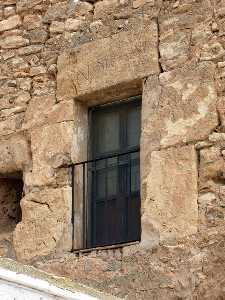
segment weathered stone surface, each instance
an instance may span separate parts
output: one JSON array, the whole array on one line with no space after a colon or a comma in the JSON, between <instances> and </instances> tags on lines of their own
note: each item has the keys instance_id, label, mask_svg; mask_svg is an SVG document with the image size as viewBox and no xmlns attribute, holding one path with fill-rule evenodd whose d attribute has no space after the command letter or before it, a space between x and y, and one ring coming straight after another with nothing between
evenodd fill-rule
<instances>
[{"instance_id":1,"label":"weathered stone surface","mask_svg":"<svg viewBox=\"0 0 225 300\"><path fill-rule=\"evenodd\" d=\"M16 16L12 16L7 19L0 22L0 32L1 32L15 28L21 25L22 24L21 19L19 15L14 15Z\"/></svg>"},{"instance_id":2,"label":"weathered stone surface","mask_svg":"<svg viewBox=\"0 0 225 300\"><path fill-rule=\"evenodd\" d=\"M159 48L161 59L161 65L164 71L167 71L178 67L182 67L184 63L188 62L194 56L197 60L204 50L202 48L206 47L212 37L211 24L213 20L213 4L208 0L199 0L191 3L187 1L176 1L175 3L172 1L163 1L159 15L159 29L160 33Z\"/></svg>"},{"instance_id":3,"label":"weathered stone surface","mask_svg":"<svg viewBox=\"0 0 225 300\"><path fill-rule=\"evenodd\" d=\"M92 19L94 11L94 7L92 3L89 3L94 1L77 1L74 3L69 3L68 11L68 15L69 17L73 17L82 19L86 18L85 19L89 18Z\"/></svg>"},{"instance_id":4,"label":"weathered stone surface","mask_svg":"<svg viewBox=\"0 0 225 300\"><path fill-rule=\"evenodd\" d=\"M50 29L50 33L62 33L64 31L65 27L65 26L64 22L53 21L51 24Z\"/></svg>"},{"instance_id":5,"label":"weathered stone surface","mask_svg":"<svg viewBox=\"0 0 225 300\"><path fill-rule=\"evenodd\" d=\"M164 70L171 69L181 65L187 61L188 59L189 52L190 48L190 42L191 32L185 31L181 31L175 32L171 30L170 32L166 32L161 34L160 37L160 44L159 48L161 57L160 61L162 65Z\"/></svg>"},{"instance_id":6,"label":"weathered stone surface","mask_svg":"<svg viewBox=\"0 0 225 300\"><path fill-rule=\"evenodd\" d=\"M30 9L31 9L42 2L42 0L31 0L33 1L27 0L20 0L16 1L17 12L19 13L27 11Z\"/></svg>"},{"instance_id":7,"label":"weathered stone surface","mask_svg":"<svg viewBox=\"0 0 225 300\"><path fill-rule=\"evenodd\" d=\"M31 156L29 144L27 138L22 134L16 134L4 139L2 138L0 142L0 150L1 154L0 163L0 174L13 173L15 172L24 170L26 166L30 164L31 160Z\"/></svg>"},{"instance_id":8,"label":"weathered stone surface","mask_svg":"<svg viewBox=\"0 0 225 300\"><path fill-rule=\"evenodd\" d=\"M217 108L221 124L221 126L224 133L225 131L225 98L223 97L221 98L220 98L217 104Z\"/></svg>"},{"instance_id":9,"label":"weathered stone surface","mask_svg":"<svg viewBox=\"0 0 225 300\"><path fill-rule=\"evenodd\" d=\"M27 30L31 30L37 28L39 28L41 25L41 16L36 14L28 14L24 16L23 24L24 26Z\"/></svg>"},{"instance_id":10,"label":"weathered stone surface","mask_svg":"<svg viewBox=\"0 0 225 300\"><path fill-rule=\"evenodd\" d=\"M4 16L7 18L13 15L15 15L15 7L11 6L7 6L9 7L5 7L4 10Z\"/></svg>"},{"instance_id":11,"label":"weathered stone surface","mask_svg":"<svg viewBox=\"0 0 225 300\"><path fill-rule=\"evenodd\" d=\"M208 148L200 150L200 155L199 176L199 184L200 189L209 189L213 186L213 182L218 183L223 181L224 179L225 162L223 157L221 151L220 147L216 146L213 146Z\"/></svg>"},{"instance_id":12,"label":"weathered stone surface","mask_svg":"<svg viewBox=\"0 0 225 300\"><path fill-rule=\"evenodd\" d=\"M5 109L7 109L15 107L21 108L22 107L26 107L30 99L30 93L21 91L17 93L5 93L5 95L6 96L2 97L0 105L0 117L2 117L2 113L3 113Z\"/></svg>"},{"instance_id":13,"label":"weathered stone surface","mask_svg":"<svg viewBox=\"0 0 225 300\"><path fill-rule=\"evenodd\" d=\"M51 23L53 21L58 21L62 20L66 18L67 5L67 1L63 1L65 2L56 3L48 8L48 9L45 14L43 18L43 22L47 23Z\"/></svg>"},{"instance_id":14,"label":"weathered stone surface","mask_svg":"<svg viewBox=\"0 0 225 300\"><path fill-rule=\"evenodd\" d=\"M46 72L46 68L43 66L34 66L36 67L32 67L30 70L30 76L33 76L31 77L43 74L47 73Z\"/></svg>"},{"instance_id":15,"label":"weathered stone surface","mask_svg":"<svg viewBox=\"0 0 225 300\"><path fill-rule=\"evenodd\" d=\"M105 0L101 1L97 1L97 3L95 5L94 14L94 18L97 19L104 19L111 15L115 10L117 8L121 5L120 4L117 0Z\"/></svg>"},{"instance_id":16,"label":"weathered stone surface","mask_svg":"<svg viewBox=\"0 0 225 300\"><path fill-rule=\"evenodd\" d=\"M135 9L143 6L147 1L145 0L134 0L133 3L133 8L135 8Z\"/></svg>"},{"instance_id":17,"label":"weathered stone surface","mask_svg":"<svg viewBox=\"0 0 225 300\"><path fill-rule=\"evenodd\" d=\"M33 54L39 52L43 49L43 46L41 45L32 45L24 47L23 47L19 49L18 50L18 54L21 55L28 55Z\"/></svg>"},{"instance_id":18,"label":"weathered stone surface","mask_svg":"<svg viewBox=\"0 0 225 300\"><path fill-rule=\"evenodd\" d=\"M142 137L146 144L148 142L151 149L157 149L161 147L166 147L178 144L201 140L205 139L213 130L218 124L216 108L217 96L214 80L214 64L205 62L198 65L189 65L174 71L164 73L160 75L159 79L150 77L144 86L143 99L142 103L143 107Z\"/></svg>"},{"instance_id":19,"label":"weathered stone surface","mask_svg":"<svg viewBox=\"0 0 225 300\"><path fill-rule=\"evenodd\" d=\"M82 25L83 23L84 22L78 19L72 19L70 18L66 20L65 25L65 30L73 32L73 31L77 31Z\"/></svg>"},{"instance_id":20,"label":"weathered stone surface","mask_svg":"<svg viewBox=\"0 0 225 300\"><path fill-rule=\"evenodd\" d=\"M148 27L141 27L136 30L120 33L108 38L85 44L78 48L60 56L58 62L57 91L58 100L62 100L74 98L86 101L90 104L92 100L100 99L104 96L104 100L106 100L114 95L114 100L119 92L121 98L122 89L129 93L129 86L134 93L135 84L139 83L139 89L140 91L141 80L145 77L151 74L155 74L159 73L157 43L157 26L153 21ZM101 76L96 76L96 74L101 74Z\"/></svg>"},{"instance_id":21,"label":"weathered stone surface","mask_svg":"<svg viewBox=\"0 0 225 300\"><path fill-rule=\"evenodd\" d=\"M80 102L75 101L74 110L74 123L76 124L74 128L74 134L72 144L72 161L75 163L85 161L88 159L87 153L88 145L88 130L89 132L88 123L88 108ZM74 236L75 236L74 243L75 248L79 249L83 247L83 236L82 234L84 229L83 226L83 216L84 218L83 211L82 190L83 186L82 173L82 167L78 167L75 174L74 179L74 187L76 191L76 196L74 200L74 215L75 219Z\"/></svg>"},{"instance_id":22,"label":"weathered stone surface","mask_svg":"<svg viewBox=\"0 0 225 300\"><path fill-rule=\"evenodd\" d=\"M40 128L34 129L31 133L31 144L33 163L34 169L39 166L44 166L48 165L54 167L52 168L57 168L61 166L65 165L71 162L71 153L74 123L72 120L67 122L63 122L45 126Z\"/></svg>"},{"instance_id":23,"label":"weathered stone surface","mask_svg":"<svg viewBox=\"0 0 225 300\"><path fill-rule=\"evenodd\" d=\"M34 30L30 30L27 36L28 36L29 39L32 44L40 44L45 43L45 42L48 38L48 32L47 34L46 30L42 29L32 29Z\"/></svg>"},{"instance_id":24,"label":"weathered stone surface","mask_svg":"<svg viewBox=\"0 0 225 300\"><path fill-rule=\"evenodd\" d=\"M87 160L87 152L86 150L88 146L88 133L89 129L88 122L88 109L86 106L79 102L75 101L74 104L74 125L75 123L74 130L74 134L72 144L72 160L75 164L75 162L83 161Z\"/></svg>"},{"instance_id":25,"label":"weathered stone surface","mask_svg":"<svg viewBox=\"0 0 225 300\"><path fill-rule=\"evenodd\" d=\"M0 46L4 49L10 49L17 48L28 45L29 44L29 40L24 38L21 36L8 36L5 38L1 40L3 41L0 41Z\"/></svg>"},{"instance_id":26,"label":"weathered stone surface","mask_svg":"<svg viewBox=\"0 0 225 300\"><path fill-rule=\"evenodd\" d=\"M197 182L198 175L197 168L197 157L194 146L183 146L185 147L171 148L159 151L153 151L151 155L151 170L147 179L147 193L145 202L143 203L144 207L144 211L143 218L151 224L152 224L155 229L159 231L161 241L177 238L196 233L197 232L198 218L198 208L197 199L198 195ZM145 231L145 224L143 224L143 231Z\"/></svg>"},{"instance_id":27,"label":"weathered stone surface","mask_svg":"<svg viewBox=\"0 0 225 300\"><path fill-rule=\"evenodd\" d=\"M16 253L18 260L29 261L33 259L37 259L39 257L48 255L55 251L57 246L58 251L69 251L71 248L71 233L70 235L71 227L70 223L71 221L71 188L64 188L60 189L46 189L39 192L33 192L26 195L21 201L22 213L23 215L22 222L18 224L15 231L13 240Z\"/></svg>"},{"instance_id":28,"label":"weathered stone surface","mask_svg":"<svg viewBox=\"0 0 225 300\"><path fill-rule=\"evenodd\" d=\"M40 126L47 124L57 123L65 121L74 121L74 113L73 109L74 105L73 101L69 101L58 103L56 104L55 96L36 96L38 97L33 97L29 104L25 114L25 117L22 128L27 129Z\"/></svg>"},{"instance_id":29,"label":"weathered stone surface","mask_svg":"<svg viewBox=\"0 0 225 300\"><path fill-rule=\"evenodd\" d=\"M17 112L17 113L13 115L9 115L5 120L3 119L0 123L0 136L5 136L20 130L22 126L22 124L24 117L24 112Z\"/></svg>"}]
</instances>

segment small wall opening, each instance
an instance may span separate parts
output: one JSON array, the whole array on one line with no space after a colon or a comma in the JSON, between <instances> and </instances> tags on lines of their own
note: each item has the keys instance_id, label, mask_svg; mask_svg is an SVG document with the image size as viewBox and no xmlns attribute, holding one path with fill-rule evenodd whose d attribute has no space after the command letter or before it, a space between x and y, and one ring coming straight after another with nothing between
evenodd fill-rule
<instances>
[{"instance_id":1,"label":"small wall opening","mask_svg":"<svg viewBox=\"0 0 225 300\"><path fill-rule=\"evenodd\" d=\"M4 235L8 233L9 234L13 232L17 224L21 221L22 213L20 205L20 201L23 195L23 184L22 173L16 173L14 174L8 174L6 175L0 174L0 239Z\"/></svg>"}]
</instances>

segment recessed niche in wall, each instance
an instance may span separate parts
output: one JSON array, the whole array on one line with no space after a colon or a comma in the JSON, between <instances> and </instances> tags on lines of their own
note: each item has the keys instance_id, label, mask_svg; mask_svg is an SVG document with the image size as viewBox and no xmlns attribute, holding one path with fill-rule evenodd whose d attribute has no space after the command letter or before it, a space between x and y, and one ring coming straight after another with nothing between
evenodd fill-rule
<instances>
[{"instance_id":1,"label":"recessed niche in wall","mask_svg":"<svg viewBox=\"0 0 225 300\"><path fill-rule=\"evenodd\" d=\"M22 198L23 190L23 186L22 173L17 173L13 174L0 174L0 234L11 233L15 228L17 223L21 221L22 214L20 205L20 201Z\"/></svg>"}]
</instances>

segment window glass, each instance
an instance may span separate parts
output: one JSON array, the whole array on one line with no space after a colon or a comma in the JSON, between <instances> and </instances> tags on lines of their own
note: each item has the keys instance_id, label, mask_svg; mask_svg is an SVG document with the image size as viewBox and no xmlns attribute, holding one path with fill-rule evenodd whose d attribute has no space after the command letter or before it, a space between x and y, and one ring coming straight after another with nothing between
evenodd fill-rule
<instances>
[{"instance_id":1,"label":"window glass","mask_svg":"<svg viewBox=\"0 0 225 300\"><path fill-rule=\"evenodd\" d=\"M97 138L96 149L96 154L99 155L106 153L114 152L118 150L119 148L119 114L115 112L107 112L103 113L98 113L95 126L97 132L96 133L95 137Z\"/></svg>"},{"instance_id":2,"label":"window glass","mask_svg":"<svg viewBox=\"0 0 225 300\"><path fill-rule=\"evenodd\" d=\"M128 147L132 147L139 146L140 140L140 136L141 116L140 107L136 107L132 109L128 112L127 119L127 143Z\"/></svg>"}]
</instances>

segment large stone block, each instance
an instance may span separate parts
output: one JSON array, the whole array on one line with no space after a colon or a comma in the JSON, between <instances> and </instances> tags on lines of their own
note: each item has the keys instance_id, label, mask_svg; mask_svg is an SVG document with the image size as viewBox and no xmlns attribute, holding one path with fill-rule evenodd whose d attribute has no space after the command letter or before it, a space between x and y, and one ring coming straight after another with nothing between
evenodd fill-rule
<instances>
[{"instance_id":1,"label":"large stone block","mask_svg":"<svg viewBox=\"0 0 225 300\"><path fill-rule=\"evenodd\" d=\"M87 43L75 49L61 55L58 60L57 93L58 100L62 100L74 98L88 102L91 105L96 99L104 101L111 99L115 99L124 95L133 94L141 91L142 85L142 79L149 75L159 73L158 54L158 35L156 22L152 22L147 26L141 26L135 30L118 33L109 38L106 38Z\"/></svg>"},{"instance_id":2,"label":"large stone block","mask_svg":"<svg viewBox=\"0 0 225 300\"><path fill-rule=\"evenodd\" d=\"M25 114L25 118L22 127L24 129L28 129L42 126L46 124L59 123L59 122L70 121L74 120L74 105L73 101L69 101L57 103L54 95L47 96L37 96L32 98L28 106Z\"/></svg>"},{"instance_id":3,"label":"large stone block","mask_svg":"<svg viewBox=\"0 0 225 300\"><path fill-rule=\"evenodd\" d=\"M74 122L70 121L69 122L65 122L44 126L40 128L34 129L31 133L31 145L33 161L33 171L41 167L50 166L54 168L58 168L59 167L67 164L71 162L71 158L72 144L73 134Z\"/></svg>"},{"instance_id":4,"label":"large stone block","mask_svg":"<svg viewBox=\"0 0 225 300\"><path fill-rule=\"evenodd\" d=\"M0 144L0 151L1 155L0 160L0 172L1 174L12 173L24 170L26 166L30 164L31 160L31 153L28 140L26 138L23 134L17 134L4 139L1 139Z\"/></svg>"},{"instance_id":5,"label":"large stone block","mask_svg":"<svg viewBox=\"0 0 225 300\"><path fill-rule=\"evenodd\" d=\"M15 231L13 240L16 253L18 260L29 261L39 257L48 255L56 251L71 250L71 210L72 196L71 188L67 188L57 189L45 189L41 191L33 192L28 194L21 200L22 214L22 222L18 224Z\"/></svg>"},{"instance_id":6,"label":"large stone block","mask_svg":"<svg viewBox=\"0 0 225 300\"><path fill-rule=\"evenodd\" d=\"M177 238L196 233L197 232L198 216L198 207L197 198L198 194L197 183L198 174L197 169L197 157L194 146L186 146L182 147L165 149L160 151L153 151L151 155L151 170L147 178L147 193L145 202L143 204L143 209L144 213L142 219L142 234L144 238L148 234L145 229L149 227L149 224L152 224L154 229L159 232L161 241Z\"/></svg>"},{"instance_id":7,"label":"large stone block","mask_svg":"<svg viewBox=\"0 0 225 300\"><path fill-rule=\"evenodd\" d=\"M64 122L53 124L47 125L40 128L33 129L31 132L31 146L33 167L31 172L26 172L24 178L25 184L29 189L35 186L52 186L56 187L60 181L60 185L68 184L68 176L59 171L64 167L71 163L71 158L73 149L74 122L70 121L68 122Z\"/></svg>"},{"instance_id":8,"label":"large stone block","mask_svg":"<svg viewBox=\"0 0 225 300\"><path fill-rule=\"evenodd\" d=\"M142 106L143 104L143 120L142 137L149 146L149 151L174 145L206 139L218 124L218 118L216 109L217 97L214 78L215 67L213 63L207 62L203 62L197 65L191 64L173 71L162 73L159 78L155 77L150 77L145 84L144 88Z\"/></svg>"},{"instance_id":9,"label":"large stone block","mask_svg":"<svg viewBox=\"0 0 225 300\"><path fill-rule=\"evenodd\" d=\"M22 24L20 16L16 15L15 15L13 16L12 16L7 19L0 22L0 32L1 32L15 28L21 25Z\"/></svg>"},{"instance_id":10,"label":"large stone block","mask_svg":"<svg viewBox=\"0 0 225 300\"><path fill-rule=\"evenodd\" d=\"M29 40L24 38L21 36L8 36L1 40L0 45L3 49L10 49L19 48L25 46L27 46L29 44Z\"/></svg>"}]
</instances>

